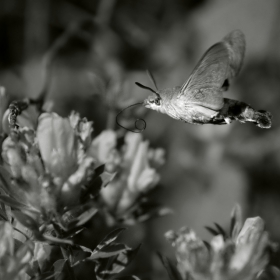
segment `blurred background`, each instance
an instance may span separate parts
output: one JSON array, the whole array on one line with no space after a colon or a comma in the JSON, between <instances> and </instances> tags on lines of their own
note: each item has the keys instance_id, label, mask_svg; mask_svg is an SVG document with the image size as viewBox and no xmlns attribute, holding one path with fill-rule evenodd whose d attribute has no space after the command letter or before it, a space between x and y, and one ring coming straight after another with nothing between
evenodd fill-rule
<instances>
[{"instance_id":1,"label":"blurred background","mask_svg":"<svg viewBox=\"0 0 280 280\"><path fill-rule=\"evenodd\" d=\"M115 116L120 109L146 98L148 93L135 86L135 81L151 86L144 70L149 69L155 76L159 88L172 87L183 84L200 58L207 49L235 28L244 31L247 45L243 68L226 94L229 98L241 100L255 108L269 110L273 116L273 127L269 130L262 130L250 124L233 123L228 126L196 126L183 123L152 111L144 110L147 127L143 135L153 147L163 147L166 151L166 165L162 168L160 185L154 195L154 199L173 209L175 214L141 224L128 229L125 239L129 238L131 247L143 243L139 255L129 269L142 279L163 279L166 274L156 254L157 250L172 258L172 249L162 235L169 229L176 230L185 225L192 227L203 239L209 239L210 235L203 227L216 222L228 228L231 209L237 202L243 207L244 217L260 215L265 221L273 241L280 242L280 48L280 2L276 0L237 0L233 1L217 0L53 0L0 0L0 85L5 87L12 98L35 97L44 96L53 110L66 117L73 109L94 122L95 136L107 128L115 128ZM273 257L274 264L280 265L277 253Z\"/></svg>"}]
</instances>

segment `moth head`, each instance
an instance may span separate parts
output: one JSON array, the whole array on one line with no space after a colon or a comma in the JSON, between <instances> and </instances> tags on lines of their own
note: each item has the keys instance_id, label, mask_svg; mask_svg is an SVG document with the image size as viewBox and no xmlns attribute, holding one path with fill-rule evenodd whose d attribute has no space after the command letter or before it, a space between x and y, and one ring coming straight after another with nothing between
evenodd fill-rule
<instances>
[{"instance_id":1,"label":"moth head","mask_svg":"<svg viewBox=\"0 0 280 280\"><path fill-rule=\"evenodd\" d=\"M162 104L162 98L158 95L156 96L152 95L154 96L149 96L148 98L144 100L144 105L145 107L150 109L158 111Z\"/></svg>"},{"instance_id":2,"label":"moth head","mask_svg":"<svg viewBox=\"0 0 280 280\"><path fill-rule=\"evenodd\" d=\"M162 97L159 93L159 90L156 83L154 78L152 74L148 69L147 71L148 77L149 77L154 86L156 90L153 89L149 87L143 85L137 82L135 84L140 87L144 89L148 90L154 93L154 95L150 96L146 99L144 100L143 105L147 108L158 111L161 111L162 106L163 102Z\"/></svg>"}]
</instances>

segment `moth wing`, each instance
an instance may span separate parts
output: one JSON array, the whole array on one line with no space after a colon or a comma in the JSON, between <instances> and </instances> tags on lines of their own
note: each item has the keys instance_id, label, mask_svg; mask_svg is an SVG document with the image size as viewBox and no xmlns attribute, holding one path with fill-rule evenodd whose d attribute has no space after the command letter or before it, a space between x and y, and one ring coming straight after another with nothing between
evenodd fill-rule
<instances>
[{"instance_id":1,"label":"moth wing","mask_svg":"<svg viewBox=\"0 0 280 280\"><path fill-rule=\"evenodd\" d=\"M220 110L223 106L223 97L221 88L223 84L227 78L229 66L229 57L227 48L224 42L219 42L212 46L203 56L194 69L191 75L186 83L184 83L180 90L179 98L183 98L187 103L200 105L214 110Z\"/></svg>"},{"instance_id":2,"label":"moth wing","mask_svg":"<svg viewBox=\"0 0 280 280\"><path fill-rule=\"evenodd\" d=\"M183 85L180 91L179 98L183 96L188 103L191 103L206 107L214 110L218 110L222 108L223 102L222 88L224 83L229 79L236 76L239 72L242 66L245 50L245 35L239 30L234 30L225 37L221 42L217 43L210 48L208 50L203 56L194 69L188 80Z\"/></svg>"},{"instance_id":3,"label":"moth wing","mask_svg":"<svg viewBox=\"0 0 280 280\"><path fill-rule=\"evenodd\" d=\"M244 34L239 30L234 30L226 36L224 37L223 42L227 48L229 57L229 65L228 78L231 78L236 76L239 72L242 66L246 47L245 38Z\"/></svg>"}]
</instances>

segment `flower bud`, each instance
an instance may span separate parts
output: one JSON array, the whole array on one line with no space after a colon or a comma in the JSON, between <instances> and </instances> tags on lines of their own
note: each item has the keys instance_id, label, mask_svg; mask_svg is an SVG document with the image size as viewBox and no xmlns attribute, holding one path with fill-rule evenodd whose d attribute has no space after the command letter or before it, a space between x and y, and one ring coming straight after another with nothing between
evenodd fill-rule
<instances>
[{"instance_id":1,"label":"flower bud","mask_svg":"<svg viewBox=\"0 0 280 280\"><path fill-rule=\"evenodd\" d=\"M136 150L134 155L134 159L131 167L130 174L127 181L128 185L128 189L133 192L137 190L137 182L143 170L148 167L148 143L147 141L145 142L141 142L138 146Z\"/></svg>"},{"instance_id":2,"label":"flower bud","mask_svg":"<svg viewBox=\"0 0 280 280\"><path fill-rule=\"evenodd\" d=\"M77 137L73 129L70 124L69 119L63 118L54 113L45 113L40 116L39 121L37 132L38 143L42 158L48 171L55 176L59 177L63 180L66 180L77 168Z\"/></svg>"},{"instance_id":3,"label":"flower bud","mask_svg":"<svg viewBox=\"0 0 280 280\"><path fill-rule=\"evenodd\" d=\"M2 157L7 166L10 170L14 178L20 178L22 173L22 166L24 166L26 160L25 153L20 145L17 145L17 143L13 142L11 138L9 137L4 140L4 141L2 145Z\"/></svg>"},{"instance_id":4,"label":"flower bud","mask_svg":"<svg viewBox=\"0 0 280 280\"><path fill-rule=\"evenodd\" d=\"M247 243L253 242L259 239L262 234L264 231L264 221L259 217L255 217L253 218L247 218L237 238L236 242L237 246L243 245Z\"/></svg>"},{"instance_id":5,"label":"flower bud","mask_svg":"<svg viewBox=\"0 0 280 280\"><path fill-rule=\"evenodd\" d=\"M88 150L87 155L91 156L97 160L99 164L105 164L106 171L111 172L109 173L114 173L121 162L120 154L119 153L116 149L117 141L117 137L116 132L115 132L111 130L105 130L98 136L93 140L91 145L89 149Z\"/></svg>"},{"instance_id":6,"label":"flower bud","mask_svg":"<svg viewBox=\"0 0 280 280\"><path fill-rule=\"evenodd\" d=\"M73 205L79 203L80 194L81 190L81 186L89 180L87 179L93 175L94 166L94 162L93 158L86 158L80 165L76 172L72 174L64 184L61 190L61 202L65 205Z\"/></svg>"},{"instance_id":7,"label":"flower bud","mask_svg":"<svg viewBox=\"0 0 280 280\"><path fill-rule=\"evenodd\" d=\"M160 177L158 173L157 173L155 169L151 168L148 167L143 170L139 176L139 177L136 183L136 188L139 192L143 193L148 191L153 188L157 185L160 179Z\"/></svg>"}]
</instances>

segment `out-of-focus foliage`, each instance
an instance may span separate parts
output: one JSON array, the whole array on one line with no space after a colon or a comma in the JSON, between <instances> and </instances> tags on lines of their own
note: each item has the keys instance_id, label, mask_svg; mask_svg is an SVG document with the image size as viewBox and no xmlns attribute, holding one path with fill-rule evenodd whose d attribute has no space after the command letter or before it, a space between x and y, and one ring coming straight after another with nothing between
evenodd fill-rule
<instances>
[{"instance_id":1,"label":"out-of-focus foliage","mask_svg":"<svg viewBox=\"0 0 280 280\"><path fill-rule=\"evenodd\" d=\"M0 221L0 244L1 248L0 261L0 268L1 266L0 275L1 279L16 279L14 280L26 279L25 274L27 270L32 259L34 252L33 254L35 244L30 241L23 243L18 240L13 238L13 228L10 223L4 221Z\"/></svg>"}]
</instances>

